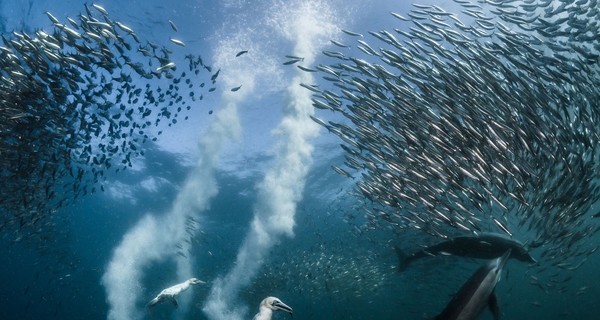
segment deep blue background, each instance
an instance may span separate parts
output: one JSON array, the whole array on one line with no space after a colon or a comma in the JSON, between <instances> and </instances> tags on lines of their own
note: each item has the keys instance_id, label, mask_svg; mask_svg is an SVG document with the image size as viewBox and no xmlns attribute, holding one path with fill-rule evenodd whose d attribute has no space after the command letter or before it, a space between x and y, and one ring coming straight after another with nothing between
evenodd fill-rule
<instances>
[{"instance_id":1,"label":"deep blue background","mask_svg":"<svg viewBox=\"0 0 600 320\"><path fill-rule=\"evenodd\" d=\"M295 319L420 319L432 317L441 310L460 286L482 262L451 257L436 257L417 262L404 273L395 272L397 261L391 244L418 250L419 234L397 234L390 225L367 225L361 206L363 200L351 193L351 181L334 173L329 165L342 163L336 143L317 144L314 163L308 177L304 196L298 207L295 236L276 245L253 283L239 295L253 313L261 299L268 295L276 295L294 308ZM101 279L114 248L139 218L148 212L161 213L168 209L191 168L181 157L150 144L146 152L145 169L110 175L109 181L131 187L131 197L120 199L102 193L89 196L55 214L53 230L42 230L46 238L43 247L30 247L23 241L15 243L13 235L0 235L0 319L105 319L108 307ZM545 292L531 283L534 276L550 282L519 261L510 261L497 290L504 319L596 319L600 293L600 259L596 253L578 270L571 272L557 268L546 274L563 273L571 280L555 285L564 289ZM219 193L212 201L199 235L194 239L193 256L199 277L209 282L228 270L247 231L256 195L256 185L262 178L260 170L242 176L222 168L217 174ZM160 31L168 27L165 22L172 16L179 17L179 27L189 39L196 33L196 22L206 28L229 23L218 19L228 7L200 1L192 5L187 2L177 7L158 2L139 8L141 2L132 1L122 5L112 1L105 5L123 20L132 22L138 32L151 39L160 38ZM13 29L31 31L49 24L42 12L49 10L61 17L83 11L82 2L35 1L30 4L2 2L0 8L0 31L5 35ZM175 267L166 261L146 269L142 296L150 300L171 277ZM390 1L356 14L357 28L377 29L382 19L394 4ZM206 319L201 309L209 287L195 287L190 292L194 302L187 319ZM169 180L154 192L134 187L151 175ZM218 40L207 36L211 31L202 29L190 43L205 46L208 53ZM169 305L161 305L151 315L151 319L170 319L177 311ZM266 152L246 165L250 168L264 168L271 159ZM256 127L266 130L258 124L275 121L252 114ZM486 310L482 319L491 319L491 314ZM288 319L286 314L276 314L277 319ZM598 244L597 237L583 240Z\"/></svg>"}]
</instances>

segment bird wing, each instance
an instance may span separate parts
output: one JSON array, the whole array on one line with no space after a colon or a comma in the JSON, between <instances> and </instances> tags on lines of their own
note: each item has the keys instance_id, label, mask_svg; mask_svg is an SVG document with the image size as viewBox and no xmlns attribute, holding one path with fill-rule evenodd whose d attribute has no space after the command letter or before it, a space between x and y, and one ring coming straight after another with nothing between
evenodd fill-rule
<instances>
[{"instance_id":1,"label":"bird wing","mask_svg":"<svg viewBox=\"0 0 600 320\"><path fill-rule=\"evenodd\" d=\"M170 297L170 299L169 299L177 309L178 305L178 304L175 298L174 297Z\"/></svg>"}]
</instances>

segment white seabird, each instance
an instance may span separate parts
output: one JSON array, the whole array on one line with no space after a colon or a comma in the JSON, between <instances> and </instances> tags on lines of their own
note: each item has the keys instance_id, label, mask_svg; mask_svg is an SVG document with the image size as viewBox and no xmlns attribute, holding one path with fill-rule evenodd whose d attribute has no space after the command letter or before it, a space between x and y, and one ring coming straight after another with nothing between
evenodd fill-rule
<instances>
[{"instance_id":1,"label":"white seabird","mask_svg":"<svg viewBox=\"0 0 600 320\"><path fill-rule=\"evenodd\" d=\"M148 303L147 308L153 307L153 306L166 300L171 301L177 308L178 304L176 300L175 301L175 296L188 289L190 285L203 284L207 283L196 278L190 278L184 282L170 287L163 290L152 300Z\"/></svg>"},{"instance_id":2,"label":"white seabird","mask_svg":"<svg viewBox=\"0 0 600 320\"><path fill-rule=\"evenodd\" d=\"M273 311L280 310L290 313L293 318L293 313L292 308L283 303L281 300L275 297L268 297L263 299L260 305L259 313L254 316L252 320L271 320Z\"/></svg>"}]
</instances>

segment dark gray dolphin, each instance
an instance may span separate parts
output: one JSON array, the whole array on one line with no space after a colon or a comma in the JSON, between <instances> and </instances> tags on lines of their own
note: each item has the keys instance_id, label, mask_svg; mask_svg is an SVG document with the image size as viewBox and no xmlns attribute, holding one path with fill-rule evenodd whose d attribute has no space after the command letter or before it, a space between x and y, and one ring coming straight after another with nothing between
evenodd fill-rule
<instances>
[{"instance_id":1,"label":"dark gray dolphin","mask_svg":"<svg viewBox=\"0 0 600 320\"><path fill-rule=\"evenodd\" d=\"M405 254L396 245L395 248L399 258L399 262L398 271L402 271L407 268L409 264L416 260L424 257L440 255L451 255L475 258L484 259L492 259L500 256L511 248L511 257L525 262L536 263L536 260L529 254L527 250L521 242L510 238L502 234L492 233L481 233L477 235L459 236L428 247L409 255Z\"/></svg>"},{"instance_id":2,"label":"dark gray dolphin","mask_svg":"<svg viewBox=\"0 0 600 320\"><path fill-rule=\"evenodd\" d=\"M479 268L460 289L440 314L433 319L438 320L476 320L486 307L489 306L495 320L500 319L500 312L496 296L494 292L495 287L500 279L502 270L511 253L510 248L504 255L489 262Z\"/></svg>"}]
</instances>

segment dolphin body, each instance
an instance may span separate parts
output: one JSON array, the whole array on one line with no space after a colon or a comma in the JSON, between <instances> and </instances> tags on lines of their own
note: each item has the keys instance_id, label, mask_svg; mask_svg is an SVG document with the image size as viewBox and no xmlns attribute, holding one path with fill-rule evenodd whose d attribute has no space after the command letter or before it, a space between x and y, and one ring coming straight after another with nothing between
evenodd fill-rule
<instances>
[{"instance_id":1,"label":"dolphin body","mask_svg":"<svg viewBox=\"0 0 600 320\"><path fill-rule=\"evenodd\" d=\"M425 257L440 255L451 255L483 259L491 259L499 257L505 252L510 249L512 251L510 258L514 258L524 262L535 263L537 262L528 252L522 243L518 241L501 234L493 233L481 233L477 235L459 236L423 249L410 255L405 254L396 245L395 247L399 260L398 272L402 272L415 260Z\"/></svg>"},{"instance_id":2,"label":"dolphin body","mask_svg":"<svg viewBox=\"0 0 600 320\"><path fill-rule=\"evenodd\" d=\"M479 268L467 281L439 315L434 318L436 320L476 320L486 307L489 306L495 320L500 319L500 312L496 296L494 292L495 287L500 279L502 270L511 253L511 248L500 257L492 260Z\"/></svg>"}]
</instances>

